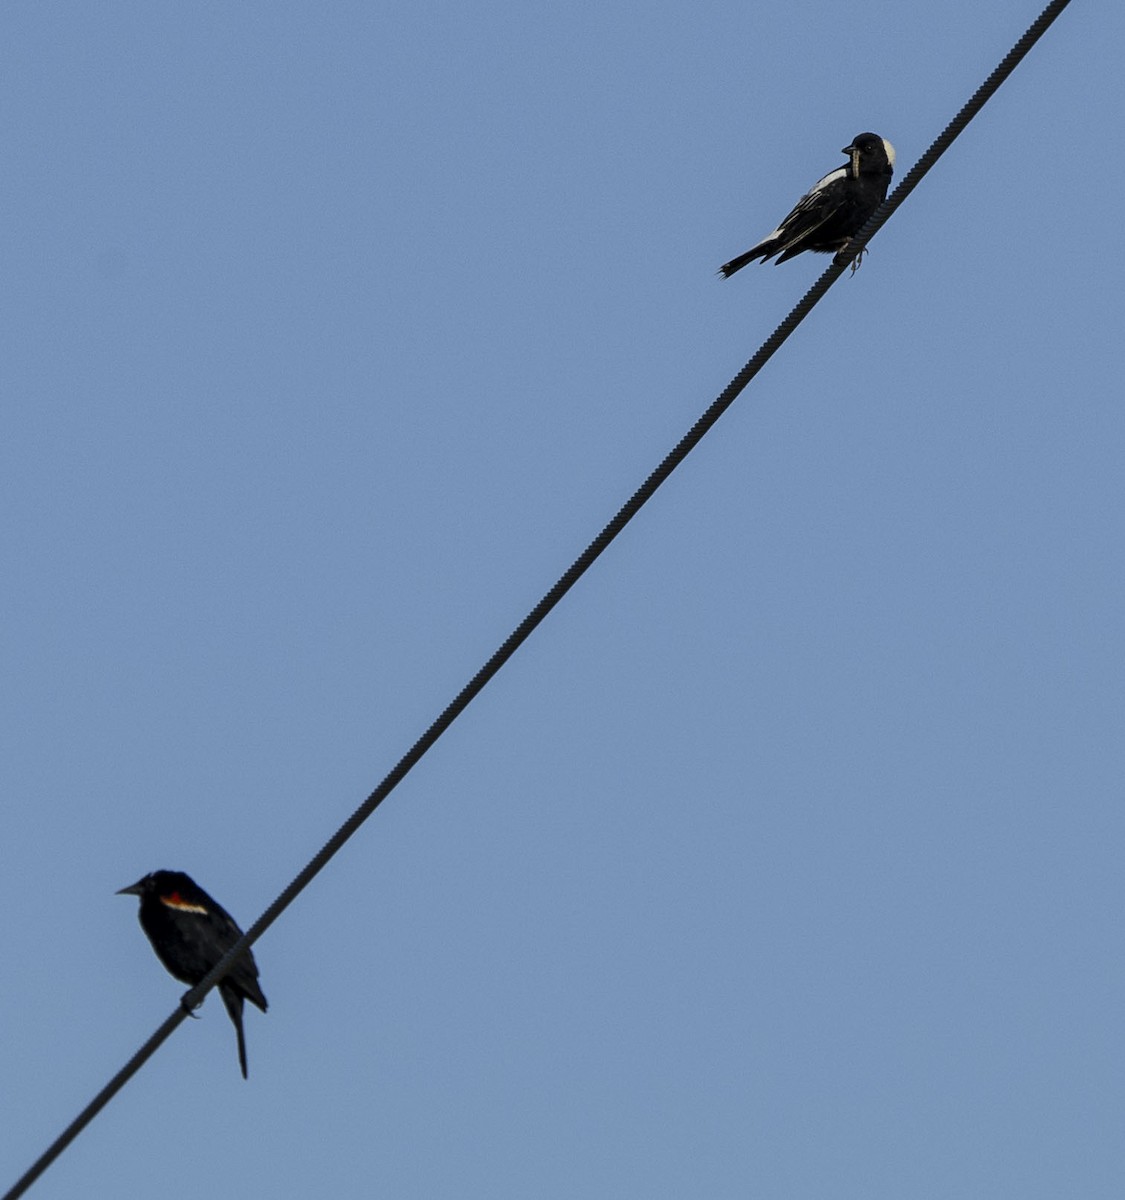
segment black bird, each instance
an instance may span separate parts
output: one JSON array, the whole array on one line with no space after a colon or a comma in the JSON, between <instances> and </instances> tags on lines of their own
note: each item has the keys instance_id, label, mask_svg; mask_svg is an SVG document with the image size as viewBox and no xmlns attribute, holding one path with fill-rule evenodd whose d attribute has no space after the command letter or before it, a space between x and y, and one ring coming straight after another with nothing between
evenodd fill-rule
<instances>
[{"instance_id":1,"label":"black bird","mask_svg":"<svg viewBox=\"0 0 1125 1200\"><path fill-rule=\"evenodd\" d=\"M140 896L139 921L160 961L175 978L190 985L199 983L241 936L242 932L231 916L186 874L176 871L158 870L116 893ZM245 999L266 1012L267 1001L258 984L258 969L251 952L247 949L217 986L237 1033L239 1059L243 1077L247 1078L247 1064L242 1017Z\"/></svg>"},{"instance_id":2,"label":"black bird","mask_svg":"<svg viewBox=\"0 0 1125 1200\"><path fill-rule=\"evenodd\" d=\"M831 172L815 184L773 232L751 249L722 266L719 273L726 279L755 259L768 260L776 255L778 264L806 250L825 253L841 253L885 199L893 170L895 152L890 142L875 133L858 134L841 152L851 157L848 164Z\"/></svg>"}]
</instances>

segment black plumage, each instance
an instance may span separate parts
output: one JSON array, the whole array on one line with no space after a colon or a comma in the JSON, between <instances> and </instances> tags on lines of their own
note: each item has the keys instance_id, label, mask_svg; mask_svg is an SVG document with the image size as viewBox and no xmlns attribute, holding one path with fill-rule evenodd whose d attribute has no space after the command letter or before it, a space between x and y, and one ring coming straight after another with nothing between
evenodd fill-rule
<instances>
[{"instance_id":1,"label":"black plumage","mask_svg":"<svg viewBox=\"0 0 1125 1200\"><path fill-rule=\"evenodd\" d=\"M184 872L160 870L117 892L140 897L139 921L160 961L175 978L190 985L199 983L243 934L230 915ZM216 986L237 1032L239 1060L243 1077L247 1078L247 1063L243 1025L244 1001L248 1000L265 1013L268 1004L258 982L258 969L251 952L247 950Z\"/></svg>"},{"instance_id":2,"label":"black plumage","mask_svg":"<svg viewBox=\"0 0 1125 1200\"><path fill-rule=\"evenodd\" d=\"M842 152L849 156L849 163L825 176L803 197L774 231L752 248L720 267L720 273L726 279L756 258L766 261L775 256L778 264L806 250L827 253L841 253L885 199L893 170L895 152L890 142L875 133L859 134Z\"/></svg>"}]
</instances>

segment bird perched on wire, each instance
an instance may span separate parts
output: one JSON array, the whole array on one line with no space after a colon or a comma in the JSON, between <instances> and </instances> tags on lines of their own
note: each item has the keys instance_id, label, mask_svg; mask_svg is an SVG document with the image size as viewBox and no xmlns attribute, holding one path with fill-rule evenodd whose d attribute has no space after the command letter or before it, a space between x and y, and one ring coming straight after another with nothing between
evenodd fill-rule
<instances>
[{"instance_id":1,"label":"bird perched on wire","mask_svg":"<svg viewBox=\"0 0 1125 1200\"><path fill-rule=\"evenodd\" d=\"M896 153L890 142L875 133L858 134L841 152L849 156L849 163L825 176L801 199L775 230L751 249L723 265L718 272L726 279L755 259L766 261L775 256L778 264L806 250L840 254L885 199L893 169ZM853 263L853 271L858 267L860 255Z\"/></svg>"},{"instance_id":2,"label":"bird perched on wire","mask_svg":"<svg viewBox=\"0 0 1125 1200\"><path fill-rule=\"evenodd\" d=\"M186 874L176 871L158 870L116 893L135 895L140 898L139 921L160 961L175 978L190 985L198 984L241 937L242 932L231 916ZM258 969L251 952L247 950L216 985L237 1033L239 1060L243 1077L247 1078L247 1063L243 1025L244 1000L248 1000L265 1013L267 1001L258 983Z\"/></svg>"}]
</instances>

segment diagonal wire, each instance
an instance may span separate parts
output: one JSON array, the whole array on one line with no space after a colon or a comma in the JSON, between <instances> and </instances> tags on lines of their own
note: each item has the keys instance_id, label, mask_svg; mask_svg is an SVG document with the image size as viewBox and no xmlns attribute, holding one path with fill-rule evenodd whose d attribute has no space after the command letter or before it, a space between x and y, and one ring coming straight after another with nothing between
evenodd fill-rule
<instances>
[{"instance_id":1,"label":"diagonal wire","mask_svg":"<svg viewBox=\"0 0 1125 1200\"><path fill-rule=\"evenodd\" d=\"M266 931L411 770L607 548L713 426L814 307L831 286L966 127L1065 8L1071 0L1052 0L981 86L925 152L846 249L842 251L743 368L612 519L377 786L204 979L182 996L180 1005L0 1200L18 1200L105 1106L225 974L236 959Z\"/></svg>"}]
</instances>

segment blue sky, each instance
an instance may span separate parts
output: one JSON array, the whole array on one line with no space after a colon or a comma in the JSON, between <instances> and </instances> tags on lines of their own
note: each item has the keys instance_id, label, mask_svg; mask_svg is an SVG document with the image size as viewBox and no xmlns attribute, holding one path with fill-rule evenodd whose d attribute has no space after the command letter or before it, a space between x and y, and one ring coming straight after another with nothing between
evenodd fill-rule
<instances>
[{"instance_id":1,"label":"blue sky","mask_svg":"<svg viewBox=\"0 0 1125 1200\"><path fill-rule=\"evenodd\" d=\"M247 1013L250 1081L239 1078L232 1029L215 998L179 1031L33 1190L36 1196L175 1194L180 1179L219 1197L1118 1197L1123 1170L1121 887L1125 598L1122 401L1120 5L1075 2L882 233L859 275L843 279L638 520L256 950L270 1013ZM590 6L276 3L7 4L0 47L2 395L4 954L0 1184L7 1186L165 1017L182 991L153 958L120 887L158 866L186 869L248 925L390 767L754 351L828 261L811 255L718 281L715 268L765 234L863 129L894 141L902 176L1038 12L1013 0L936 6L712 3Z\"/></svg>"}]
</instances>

